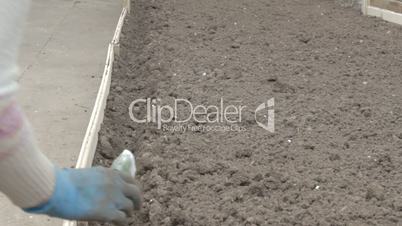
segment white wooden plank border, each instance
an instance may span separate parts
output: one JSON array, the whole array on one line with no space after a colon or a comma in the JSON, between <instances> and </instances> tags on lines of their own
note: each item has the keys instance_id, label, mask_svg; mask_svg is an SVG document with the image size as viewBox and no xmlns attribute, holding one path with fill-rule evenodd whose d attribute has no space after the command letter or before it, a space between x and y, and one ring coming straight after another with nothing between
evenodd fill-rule
<instances>
[{"instance_id":1,"label":"white wooden plank border","mask_svg":"<svg viewBox=\"0 0 402 226\"><path fill-rule=\"evenodd\" d=\"M365 15L367 15L367 11L369 3L369 0L362 0L362 13Z\"/></svg>"},{"instance_id":2,"label":"white wooden plank border","mask_svg":"<svg viewBox=\"0 0 402 226\"><path fill-rule=\"evenodd\" d=\"M113 38L112 43L114 47L114 52L118 55L120 55L120 38L122 27L124 23L124 18L125 20L126 15L128 12L126 8L123 8L121 15L118 22L117 27L114 34Z\"/></svg>"},{"instance_id":3,"label":"white wooden plank border","mask_svg":"<svg viewBox=\"0 0 402 226\"><path fill-rule=\"evenodd\" d=\"M131 0L124 0L123 3L123 8L126 8L128 13L130 13L131 9Z\"/></svg>"},{"instance_id":4,"label":"white wooden plank border","mask_svg":"<svg viewBox=\"0 0 402 226\"><path fill-rule=\"evenodd\" d=\"M109 43L108 53L107 57L103 76L102 80L97 96L95 104L86 133L84 139L78 159L76 166L76 168L82 168L91 167L96 148L98 139L98 133L103 122L104 112L106 105L107 98L109 93L114 57L113 45Z\"/></svg>"},{"instance_id":5,"label":"white wooden plank border","mask_svg":"<svg viewBox=\"0 0 402 226\"><path fill-rule=\"evenodd\" d=\"M383 17L383 12L381 11L384 11L380 8L369 6L367 8L367 15L381 18Z\"/></svg>"},{"instance_id":6,"label":"white wooden plank border","mask_svg":"<svg viewBox=\"0 0 402 226\"><path fill-rule=\"evenodd\" d=\"M362 10L363 14L370 16L373 16L381 18L384 20L394 23L402 25L402 15L401 13L397 13L389 10L376 7L372 6L370 6L369 1L370 0L363 0L362 5Z\"/></svg>"},{"instance_id":7,"label":"white wooden plank border","mask_svg":"<svg viewBox=\"0 0 402 226\"><path fill-rule=\"evenodd\" d=\"M106 107L107 98L109 93L115 53L115 50L119 51L120 40L120 36L124 22L126 16L129 11L130 4L130 0L126 0L123 8L112 40L108 47L108 51L106 59L105 66L99 90L96 99L95 104L91 116L81 148L78 159L76 164L76 168L84 168L91 167L96 149L97 144L98 140L98 133L101 127L103 121L104 115L104 111ZM69 221L65 220L67 221L63 221L63 226L70 226L87 225L87 223L79 223L76 221Z\"/></svg>"}]
</instances>

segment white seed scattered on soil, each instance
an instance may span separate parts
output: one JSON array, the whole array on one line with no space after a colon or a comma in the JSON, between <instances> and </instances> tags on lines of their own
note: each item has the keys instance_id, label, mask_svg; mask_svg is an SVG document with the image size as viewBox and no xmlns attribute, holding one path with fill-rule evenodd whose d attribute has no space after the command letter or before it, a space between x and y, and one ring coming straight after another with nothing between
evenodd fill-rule
<instances>
[{"instance_id":1,"label":"white seed scattered on soil","mask_svg":"<svg viewBox=\"0 0 402 226\"><path fill-rule=\"evenodd\" d=\"M291 143L293 141L289 139L288 142L289 143Z\"/></svg>"},{"instance_id":2,"label":"white seed scattered on soil","mask_svg":"<svg viewBox=\"0 0 402 226\"><path fill-rule=\"evenodd\" d=\"M319 190L320 188L321 187L317 185L315 188L315 190Z\"/></svg>"},{"instance_id":3,"label":"white seed scattered on soil","mask_svg":"<svg viewBox=\"0 0 402 226\"><path fill-rule=\"evenodd\" d=\"M369 82L365 81L364 80L363 85L367 85L368 83Z\"/></svg>"}]
</instances>

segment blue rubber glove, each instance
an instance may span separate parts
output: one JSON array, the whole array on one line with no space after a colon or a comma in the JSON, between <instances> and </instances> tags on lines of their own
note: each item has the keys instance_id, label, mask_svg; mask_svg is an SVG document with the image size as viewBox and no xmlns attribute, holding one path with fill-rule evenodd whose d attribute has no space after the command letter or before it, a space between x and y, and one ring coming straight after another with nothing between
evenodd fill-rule
<instances>
[{"instance_id":1,"label":"blue rubber glove","mask_svg":"<svg viewBox=\"0 0 402 226\"><path fill-rule=\"evenodd\" d=\"M133 179L129 176L125 175L118 171L101 167L82 169L56 169L56 183L55 190L51 198L45 203L36 207L24 209L28 213L45 214L54 217L73 220L112 222L118 224L125 224L127 220L127 216L131 215L133 210L141 208L141 199L140 192Z\"/></svg>"}]
</instances>

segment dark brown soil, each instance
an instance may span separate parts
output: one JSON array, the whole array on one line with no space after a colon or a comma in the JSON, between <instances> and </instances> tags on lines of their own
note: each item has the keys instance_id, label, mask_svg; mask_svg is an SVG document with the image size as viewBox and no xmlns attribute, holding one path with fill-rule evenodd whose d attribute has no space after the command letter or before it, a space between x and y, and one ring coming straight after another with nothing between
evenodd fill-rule
<instances>
[{"instance_id":1,"label":"dark brown soil","mask_svg":"<svg viewBox=\"0 0 402 226\"><path fill-rule=\"evenodd\" d=\"M94 164L107 166L126 147L135 153L139 166L137 178L143 187L145 203L143 210L132 219L132 225L181 225L185 226L242 225L402 225L402 27L373 18L364 17L356 10L342 8L331 0L170 0L137 0L132 2L133 9L124 26L121 57L117 59L104 123ZM171 132L157 129L155 123L141 124L133 122L129 116L128 108L133 99L148 98L161 98L163 103L171 103L174 98L189 99L193 104L217 105L222 97L228 104L241 103L248 106L241 122L236 125L246 131L199 131ZM253 109L271 97L275 97L276 131L271 133L259 127L254 120ZM188 125L198 125L192 121Z\"/></svg>"}]
</instances>

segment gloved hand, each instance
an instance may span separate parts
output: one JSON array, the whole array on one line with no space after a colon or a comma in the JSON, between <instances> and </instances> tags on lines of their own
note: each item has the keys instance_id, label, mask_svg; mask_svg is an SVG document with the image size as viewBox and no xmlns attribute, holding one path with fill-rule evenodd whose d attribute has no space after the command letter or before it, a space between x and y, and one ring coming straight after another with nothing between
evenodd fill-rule
<instances>
[{"instance_id":1,"label":"gloved hand","mask_svg":"<svg viewBox=\"0 0 402 226\"><path fill-rule=\"evenodd\" d=\"M134 183L133 178L116 170L99 167L94 168L82 169L56 169L56 184L54 192L51 198L45 203L36 207L25 209L25 211L30 213L45 214L51 216L65 219L87 221L95 221L112 222L118 224L124 224L127 220L127 216L131 215L134 209L138 210L141 206L141 198L139 189Z\"/></svg>"}]
</instances>

